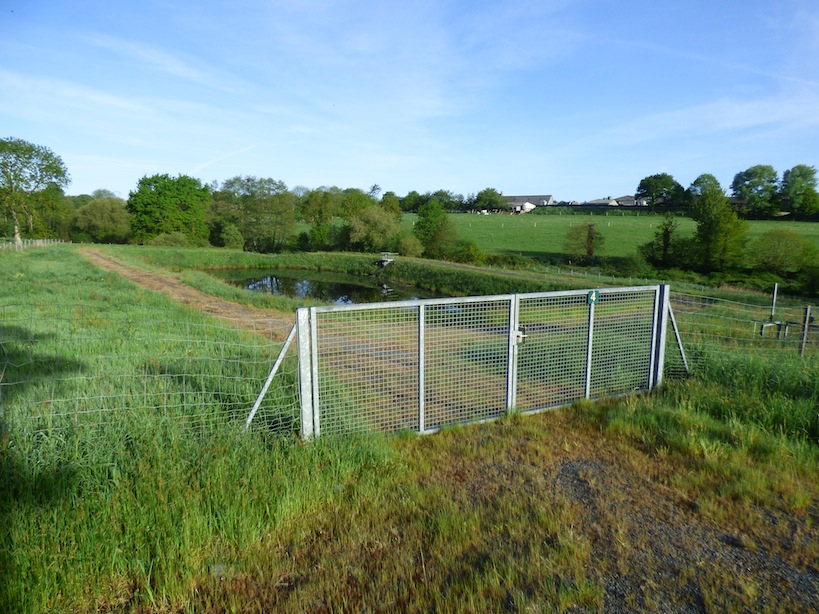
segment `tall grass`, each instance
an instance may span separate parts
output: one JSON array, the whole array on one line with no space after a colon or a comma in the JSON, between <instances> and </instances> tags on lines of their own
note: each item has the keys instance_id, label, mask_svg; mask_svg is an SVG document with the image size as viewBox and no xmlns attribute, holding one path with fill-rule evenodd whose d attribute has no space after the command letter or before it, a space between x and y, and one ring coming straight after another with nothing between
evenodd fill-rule
<instances>
[{"instance_id":1,"label":"tall grass","mask_svg":"<svg viewBox=\"0 0 819 614\"><path fill-rule=\"evenodd\" d=\"M257 393L278 348L260 337L225 326L90 265L69 247L6 254L0 258L0 354L3 413L0 443L0 612L85 611L123 607L177 608L189 601L192 590L215 574L242 568L245 552L267 538L277 525L306 515L335 496L337 483L352 479L375 485L394 457L381 440L361 439L304 446L293 434L271 439L264 429L244 432L241 419ZM275 400L267 417L275 417Z\"/></svg>"}]
</instances>

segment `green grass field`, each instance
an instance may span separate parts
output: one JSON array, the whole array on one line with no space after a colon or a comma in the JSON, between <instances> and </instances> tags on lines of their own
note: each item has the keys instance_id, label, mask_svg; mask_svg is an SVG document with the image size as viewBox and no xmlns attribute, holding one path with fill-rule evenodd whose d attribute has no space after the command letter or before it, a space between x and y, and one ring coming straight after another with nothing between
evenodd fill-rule
<instances>
[{"instance_id":1,"label":"green grass field","mask_svg":"<svg viewBox=\"0 0 819 614\"><path fill-rule=\"evenodd\" d=\"M770 359L746 351L716 355L695 378L669 383L664 391L447 431L426 438L369 436L304 443L293 438L241 431L209 393L244 395L240 380L227 386L214 362L196 359L226 345L241 355L250 341L248 333L212 323L207 317L92 266L71 245L0 254L0 360L3 417L0 426L0 612L499 611L596 611L617 607L627 610L810 611L819 593L819 439L819 364L792 356ZM76 427L50 431L42 421L62 392L61 375L83 374L87 388L71 394L88 405L118 391L123 374L167 373L165 351L179 342L180 329L186 333L185 366L217 370L197 379L189 370L167 381L198 394L198 422L170 420L164 406L149 408L132 393L115 420L100 428L78 421ZM219 250L154 251L153 267L179 268L225 263ZM144 264L142 249L121 247L116 254ZM122 322L115 316L126 304L139 309ZM205 291L224 291L195 277ZM233 254L237 266L250 260Z\"/></svg>"},{"instance_id":2,"label":"green grass field","mask_svg":"<svg viewBox=\"0 0 819 614\"><path fill-rule=\"evenodd\" d=\"M658 215L619 215L615 210L608 214L582 215L500 215L449 214L460 237L474 242L485 251L492 253L518 254L546 262L562 262L565 258L565 237L572 226L594 222L605 238L605 245L601 255L609 257L626 257L636 252L639 246L650 241L664 217ZM748 238L751 242L760 237L768 230L776 228L796 231L812 241L819 247L819 224L810 222L772 221L754 221L748 221ZM688 236L693 235L697 224L688 217L680 217L678 221L681 235ZM404 214L404 224L410 228L417 216L410 214Z\"/></svg>"}]
</instances>

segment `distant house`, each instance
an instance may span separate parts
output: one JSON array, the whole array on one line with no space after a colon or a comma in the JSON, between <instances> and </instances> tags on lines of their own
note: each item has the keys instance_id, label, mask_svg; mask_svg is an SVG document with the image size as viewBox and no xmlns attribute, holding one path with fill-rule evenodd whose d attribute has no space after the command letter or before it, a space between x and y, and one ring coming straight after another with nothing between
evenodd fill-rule
<instances>
[{"instance_id":1,"label":"distant house","mask_svg":"<svg viewBox=\"0 0 819 614\"><path fill-rule=\"evenodd\" d=\"M625 195L615 199L620 206L631 207L637 206L646 207L649 203L647 198L641 198L637 199L634 195Z\"/></svg>"},{"instance_id":2,"label":"distant house","mask_svg":"<svg viewBox=\"0 0 819 614\"><path fill-rule=\"evenodd\" d=\"M526 209L529 211L536 207L547 206L551 206L556 204L552 195L525 195L521 196L504 196L507 202L513 210L520 207L520 212L524 212L522 208L526 205L531 205L531 208Z\"/></svg>"},{"instance_id":3,"label":"distant house","mask_svg":"<svg viewBox=\"0 0 819 614\"><path fill-rule=\"evenodd\" d=\"M602 199L597 199L585 202L584 205L589 206L611 206L615 207L619 205L618 201L609 197Z\"/></svg>"}]
</instances>

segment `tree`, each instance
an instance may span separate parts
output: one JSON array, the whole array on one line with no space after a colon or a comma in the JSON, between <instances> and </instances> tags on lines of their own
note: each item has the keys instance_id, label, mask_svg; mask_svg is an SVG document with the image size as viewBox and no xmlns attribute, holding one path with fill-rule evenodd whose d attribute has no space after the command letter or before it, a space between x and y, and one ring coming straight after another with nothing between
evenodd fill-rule
<instances>
[{"instance_id":1,"label":"tree","mask_svg":"<svg viewBox=\"0 0 819 614\"><path fill-rule=\"evenodd\" d=\"M192 245L207 244L208 232L205 217L212 198L209 187L202 184L200 180L184 175L173 178L166 174L150 176L146 176L139 180L137 190L129 193L126 210L132 215L131 224L135 239L142 243L158 235L178 232L187 236Z\"/></svg>"},{"instance_id":2,"label":"tree","mask_svg":"<svg viewBox=\"0 0 819 614\"><path fill-rule=\"evenodd\" d=\"M401 199L401 208L403 212L416 213L426 201L417 191L414 190L409 192L406 196Z\"/></svg>"},{"instance_id":3,"label":"tree","mask_svg":"<svg viewBox=\"0 0 819 614\"><path fill-rule=\"evenodd\" d=\"M75 212L72 235L74 239L83 242L108 243L125 243L131 238L131 229L130 218L124 199L114 198L96 198L80 208Z\"/></svg>"},{"instance_id":4,"label":"tree","mask_svg":"<svg viewBox=\"0 0 819 614\"><path fill-rule=\"evenodd\" d=\"M475 196L472 208L479 211L483 210L504 209L509 209L509 203L500 192L493 188L487 188L482 190Z\"/></svg>"},{"instance_id":5,"label":"tree","mask_svg":"<svg viewBox=\"0 0 819 614\"><path fill-rule=\"evenodd\" d=\"M93 191L92 195L92 199L117 198L116 194L110 190L106 189L98 189Z\"/></svg>"},{"instance_id":6,"label":"tree","mask_svg":"<svg viewBox=\"0 0 819 614\"><path fill-rule=\"evenodd\" d=\"M643 245L639 249L640 253L648 263L659 268L667 268L684 265L682 264L679 252L677 238L678 224L672 213L666 213L663 221L656 232L652 241Z\"/></svg>"},{"instance_id":7,"label":"tree","mask_svg":"<svg viewBox=\"0 0 819 614\"><path fill-rule=\"evenodd\" d=\"M756 165L736 174L731 185L733 196L739 201L737 207L739 212L746 216L761 217L768 217L776 214L781 210L777 201L777 190L778 180L777 173L771 165Z\"/></svg>"},{"instance_id":8,"label":"tree","mask_svg":"<svg viewBox=\"0 0 819 614\"><path fill-rule=\"evenodd\" d=\"M436 259L445 259L452 248L457 242L457 234L451 222L444 211L442 205L437 200L429 200L418 210L418 219L413 230L415 235L424 247L424 257Z\"/></svg>"},{"instance_id":9,"label":"tree","mask_svg":"<svg viewBox=\"0 0 819 614\"><path fill-rule=\"evenodd\" d=\"M683 187L669 174L665 173L661 173L646 177L640 181L635 194L635 199L647 199L649 205L653 210L661 206L668 208L682 205Z\"/></svg>"},{"instance_id":10,"label":"tree","mask_svg":"<svg viewBox=\"0 0 819 614\"><path fill-rule=\"evenodd\" d=\"M705 271L721 271L741 263L747 228L745 222L739 219L736 213L731 207L723 189L713 175L703 174L698 177L689 188L689 192L692 196L692 216L697 221L696 242L698 249L700 264Z\"/></svg>"},{"instance_id":11,"label":"tree","mask_svg":"<svg viewBox=\"0 0 819 614\"><path fill-rule=\"evenodd\" d=\"M237 176L225 181L213 197L212 212L219 222L213 221L211 225L218 226L220 242L224 244L225 237L229 237L231 245L235 245L237 235L234 230L225 235L226 227L233 226L244 239L243 247L249 251L262 252L280 250L295 226L295 196L289 191L283 182L270 178L257 178L253 176Z\"/></svg>"},{"instance_id":12,"label":"tree","mask_svg":"<svg viewBox=\"0 0 819 614\"><path fill-rule=\"evenodd\" d=\"M50 186L61 188L71 182L67 170L61 158L45 147L33 144L21 139L12 137L0 140L0 210L8 213L12 219L14 238L17 243L21 243L21 227L24 223L31 230L36 218L41 211L43 202L42 193Z\"/></svg>"},{"instance_id":13,"label":"tree","mask_svg":"<svg viewBox=\"0 0 819 614\"><path fill-rule=\"evenodd\" d=\"M309 192L301 198L301 212L304 220L311 225L308 237L309 244L313 248L327 248L330 243L331 222L336 212L336 194L329 190L321 188Z\"/></svg>"},{"instance_id":14,"label":"tree","mask_svg":"<svg viewBox=\"0 0 819 614\"><path fill-rule=\"evenodd\" d=\"M338 214L345 219L350 220L359 215L362 211L376 203L376 200L371 196L356 188L348 188L341 192L338 209Z\"/></svg>"},{"instance_id":15,"label":"tree","mask_svg":"<svg viewBox=\"0 0 819 614\"><path fill-rule=\"evenodd\" d=\"M800 164L784 172L779 192L779 198L782 209L803 215L811 215L819 213L819 196L817 192L816 167Z\"/></svg>"},{"instance_id":16,"label":"tree","mask_svg":"<svg viewBox=\"0 0 819 614\"><path fill-rule=\"evenodd\" d=\"M378 205L371 205L362 211L349 222L349 232L350 242L353 247L362 251L369 252L385 251L391 247L400 228L397 219Z\"/></svg>"},{"instance_id":17,"label":"tree","mask_svg":"<svg viewBox=\"0 0 819 614\"><path fill-rule=\"evenodd\" d=\"M792 230L775 228L767 231L754 243L751 253L754 266L760 270L773 272L778 274L795 273L806 269L816 261L817 251L813 244L798 232Z\"/></svg>"},{"instance_id":18,"label":"tree","mask_svg":"<svg viewBox=\"0 0 819 614\"><path fill-rule=\"evenodd\" d=\"M590 222L571 227L566 236L565 247L568 254L582 264L591 265L597 262L598 255L604 244L605 238L596 228L596 224Z\"/></svg>"},{"instance_id":19,"label":"tree","mask_svg":"<svg viewBox=\"0 0 819 614\"><path fill-rule=\"evenodd\" d=\"M394 192L388 191L382 197L380 203L382 208L398 220L400 220L402 214L400 200Z\"/></svg>"}]
</instances>

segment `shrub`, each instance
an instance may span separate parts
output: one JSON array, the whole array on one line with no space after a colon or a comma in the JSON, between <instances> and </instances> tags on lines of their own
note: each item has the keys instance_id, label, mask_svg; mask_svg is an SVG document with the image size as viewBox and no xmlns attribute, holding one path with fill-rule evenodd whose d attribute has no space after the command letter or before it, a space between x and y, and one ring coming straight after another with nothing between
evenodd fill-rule
<instances>
[{"instance_id":1,"label":"shrub","mask_svg":"<svg viewBox=\"0 0 819 614\"><path fill-rule=\"evenodd\" d=\"M183 233L176 231L169 233L162 233L145 242L146 245L168 247L187 247L191 246L188 237Z\"/></svg>"}]
</instances>

